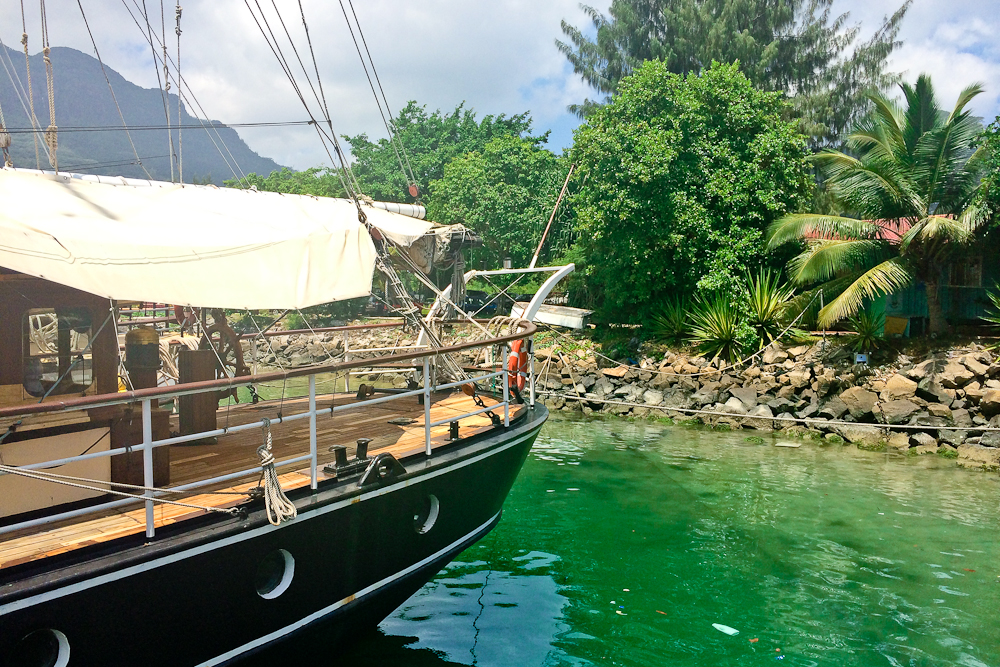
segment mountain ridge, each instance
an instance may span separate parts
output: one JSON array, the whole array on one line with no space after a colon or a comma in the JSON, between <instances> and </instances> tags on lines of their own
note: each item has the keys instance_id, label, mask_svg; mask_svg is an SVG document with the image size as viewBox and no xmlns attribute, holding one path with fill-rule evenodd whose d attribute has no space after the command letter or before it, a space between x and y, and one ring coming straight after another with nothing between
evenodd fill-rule
<instances>
[{"instance_id":1,"label":"mountain ridge","mask_svg":"<svg viewBox=\"0 0 1000 667\"><path fill-rule=\"evenodd\" d=\"M59 170L147 179L143 166L154 180L171 181L169 140L166 132L162 92L158 89L146 89L130 82L110 67L105 68L125 120L130 128L147 127L162 128L155 130L131 130L133 151L97 58L68 47L52 47L50 55L53 64L56 125L66 129L58 135ZM261 156L250 148L235 130L218 121L200 121L181 108L184 182L221 182L234 177L233 169L226 162L234 159L244 174L255 172L265 176L283 167L271 159ZM30 129L26 89L27 83L24 54L5 46L0 49L0 102L12 140L10 153L16 167L36 168L35 146ZM49 114L43 55L39 53L29 57L35 115L42 130L48 126ZM177 126L177 95L169 93L169 106L172 126ZM41 168L52 169L42 148L45 137L38 133ZM199 128L202 122L214 128L211 133ZM177 129L172 132L175 152L177 145ZM100 128L100 131L74 130L70 128ZM136 163L135 153L141 158L142 166ZM225 145L217 147L220 136ZM192 123L200 129L187 129Z\"/></svg>"}]
</instances>

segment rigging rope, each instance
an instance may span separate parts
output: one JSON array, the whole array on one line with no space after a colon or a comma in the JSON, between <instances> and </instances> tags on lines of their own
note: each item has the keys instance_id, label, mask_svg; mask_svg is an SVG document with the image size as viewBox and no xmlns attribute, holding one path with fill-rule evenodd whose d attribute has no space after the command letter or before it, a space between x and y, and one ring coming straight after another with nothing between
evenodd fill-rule
<instances>
[{"instance_id":1,"label":"rigging rope","mask_svg":"<svg viewBox=\"0 0 1000 667\"><path fill-rule=\"evenodd\" d=\"M116 108L137 163L149 179L153 180L152 176L146 168L138 154L136 147L133 141L128 127L109 78L97 46L82 5L82 0L77 0L79 8L94 49L96 55Z\"/></svg>"},{"instance_id":2,"label":"rigging rope","mask_svg":"<svg viewBox=\"0 0 1000 667\"><path fill-rule=\"evenodd\" d=\"M275 469L272 448L272 435L270 429L270 419L264 418L262 429L265 442L256 450L261 462L264 491L265 507L268 520L272 525L278 526L284 520L294 519L297 515L297 510L294 504L287 498L282 489Z\"/></svg>"},{"instance_id":3,"label":"rigging rope","mask_svg":"<svg viewBox=\"0 0 1000 667\"><path fill-rule=\"evenodd\" d=\"M25 470L18 467L0 464L0 473L10 474L86 490L140 500L172 505L212 512L234 515L239 513L239 508L221 508L182 502L151 496L142 495L114 489L106 489L90 484L81 483L73 480L80 480L101 484L144 489L150 491L177 493L168 489L158 489L154 487L146 487L127 485L99 480L73 477L35 470ZM249 495L244 493L230 492L236 495Z\"/></svg>"},{"instance_id":4,"label":"rigging rope","mask_svg":"<svg viewBox=\"0 0 1000 667\"><path fill-rule=\"evenodd\" d=\"M183 121L182 116L182 105L181 96L178 94L178 131L177 154L178 178L178 183L183 183L182 142L182 133L181 126ZM181 43L181 25L182 7L178 2L175 9L176 23L177 50L176 69L179 79L181 75L181 51L180 47Z\"/></svg>"},{"instance_id":5,"label":"rigging rope","mask_svg":"<svg viewBox=\"0 0 1000 667\"><path fill-rule=\"evenodd\" d=\"M22 30L21 45L22 43L25 56L27 85L27 90L30 108L30 115L33 126L37 127L38 123L34 107L32 82L30 68L30 64L28 44L28 38L24 5L24 0L21 0ZM33 135L36 160L36 168L41 170L41 165L37 135Z\"/></svg>"},{"instance_id":6,"label":"rigging rope","mask_svg":"<svg viewBox=\"0 0 1000 667\"><path fill-rule=\"evenodd\" d=\"M55 109L54 76L53 67L50 55L51 50L48 32L47 19L45 0L40 0L43 54L43 59L46 70L46 81L49 107L50 123L45 132L45 142L49 149L49 162L58 175L58 128L55 121Z\"/></svg>"},{"instance_id":7,"label":"rigging rope","mask_svg":"<svg viewBox=\"0 0 1000 667\"><path fill-rule=\"evenodd\" d=\"M0 105L0 150L2 150L4 167L12 167L14 166L9 154L9 149L11 145L11 136L7 131L6 124L3 112L2 105Z\"/></svg>"}]
</instances>

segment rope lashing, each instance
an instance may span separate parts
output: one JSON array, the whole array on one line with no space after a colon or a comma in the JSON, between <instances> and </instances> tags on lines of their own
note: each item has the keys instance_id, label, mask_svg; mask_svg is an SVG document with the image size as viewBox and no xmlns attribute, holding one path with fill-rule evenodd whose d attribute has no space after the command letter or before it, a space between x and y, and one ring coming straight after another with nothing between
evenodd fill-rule
<instances>
[{"instance_id":1,"label":"rope lashing","mask_svg":"<svg viewBox=\"0 0 1000 667\"><path fill-rule=\"evenodd\" d=\"M27 90L28 94L32 126L35 127L36 117L34 107L33 93L28 44L28 35L25 28L22 34L21 39L25 56L27 83ZM36 168L40 170L41 166L37 134L32 132L36 159ZM24 27L24 10L22 5L22 24Z\"/></svg>"},{"instance_id":2,"label":"rope lashing","mask_svg":"<svg viewBox=\"0 0 1000 667\"><path fill-rule=\"evenodd\" d=\"M43 1L42 4L43 52L43 59L46 69L46 78L49 108L50 122L45 132L45 142L49 149L49 160L54 170L58 173L58 159L57 155L58 143L58 128L55 121L55 110L54 77L52 62L50 56L51 49L49 43L47 28L47 18Z\"/></svg>"},{"instance_id":3,"label":"rope lashing","mask_svg":"<svg viewBox=\"0 0 1000 667\"><path fill-rule=\"evenodd\" d=\"M270 429L270 420L264 417L262 429L265 442L257 448L257 453L260 458L264 488L265 507L268 519L271 524L277 526L284 520L294 519L297 515L297 510L295 506L285 495L281 487L275 468L272 447L272 435Z\"/></svg>"}]
</instances>

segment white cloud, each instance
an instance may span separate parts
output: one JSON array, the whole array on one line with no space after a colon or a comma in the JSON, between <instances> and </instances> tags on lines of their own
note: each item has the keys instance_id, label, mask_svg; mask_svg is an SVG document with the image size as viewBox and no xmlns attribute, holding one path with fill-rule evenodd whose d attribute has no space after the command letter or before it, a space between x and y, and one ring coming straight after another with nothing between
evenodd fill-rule
<instances>
[{"instance_id":1,"label":"white cloud","mask_svg":"<svg viewBox=\"0 0 1000 667\"><path fill-rule=\"evenodd\" d=\"M391 106L396 111L412 98L432 109L450 110L463 101L481 115L531 111L536 131L554 129L551 146L555 151L569 144L576 119L565 111L566 105L593 96L552 43L561 36L560 19L584 28L589 22L575 0L470 2L459 0L372 0L354 3ZM210 116L228 123L304 119L305 113L242 0L184 0L181 47L182 70ZM932 75L943 105L950 105L958 91L972 81L984 81L988 90L972 107L990 121L1000 110L1000 49L993 38L1000 30L997 12L979 0L918 0L905 18L900 36L906 44L893 56L892 64L911 80L924 70ZM385 132L338 4L324 0L303 0L335 129L342 134L384 136ZM144 0L89 0L83 3L105 61L129 80L148 87L157 86L149 48L124 7ZM311 128L273 128L240 131L255 150L298 169L328 161ZM50 2L49 30L52 43L93 53L75 2ZM896 9L900 0L837 0L834 10L849 10L869 34L883 17ZM19 48L21 18L19 3L9 0L0 6L0 35L8 46ZM277 0L304 59L309 62L296 1ZM27 24L33 53L41 47L36 4ZM166 5L166 34L171 54L176 53L172 6ZM145 0L159 32L159 2ZM305 82L285 41L285 49L300 82ZM252 6L271 7L267 0L248 0ZM271 8L272 28L280 31ZM604 9L609 0L593 3Z\"/></svg>"}]
</instances>

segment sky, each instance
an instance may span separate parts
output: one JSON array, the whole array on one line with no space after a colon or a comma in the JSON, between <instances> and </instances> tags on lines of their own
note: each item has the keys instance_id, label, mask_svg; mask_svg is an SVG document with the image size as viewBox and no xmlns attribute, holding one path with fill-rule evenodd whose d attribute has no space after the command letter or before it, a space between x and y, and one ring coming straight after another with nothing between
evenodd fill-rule
<instances>
[{"instance_id":1,"label":"sky","mask_svg":"<svg viewBox=\"0 0 1000 667\"><path fill-rule=\"evenodd\" d=\"M560 20L584 28L590 23L576 0L490 0L369 0L353 4L391 109L396 111L413 99L433 110L451 111L462 102L480 115L531 112L535 132L551 131L548 147L558 153L572 143L572 131L580 121L565 108L593 94L557 49L554 40L563 38ZM308 117L245 4L242 0L184 0L181 20L180 69L210 117L228 123L290 121ZM904 45L891 56L890 67L912 82L922 71L930 74L942 105L949 106L963 87L978 80L987 91L973 102L972 109L989 122L1000 112L1000 0L915 0L899 32ZM302 0L334 128L339 135L387 135L339 5L329 0ZM156 31L161 30L158 0L83 0L82 4L104 62L127 79L144 87L157 87L150 48L125 8L148 7ZM296 170L330 163L312 128L239 129L254 150ZM68 46L94 54L78 5L70 0L48 1L48 34L52 46ZM852 23L861 22L863 38L873 32L883 17L898 8L899 0L835 0L834 12L850 12ZM16 0L0 0L0 39L11 48L20 48L22 12ZM305 63L309 58L297 0L275 0ZM25 2L30 51L35 54L41 46L39 3ZM171 56L177 57L174 7L164 7ZM273 30L282 31L269 0L248 0L250 7L265 7ZM307 87L286 39L283 46L302 87ZM609 0L590 0L598 9L605 10Z\"/></svg>"}]
</instances>

